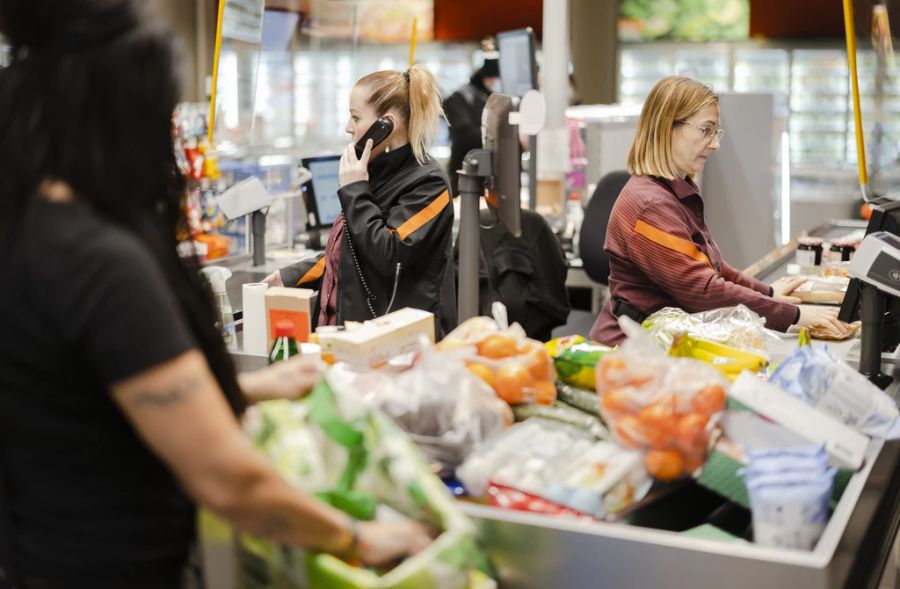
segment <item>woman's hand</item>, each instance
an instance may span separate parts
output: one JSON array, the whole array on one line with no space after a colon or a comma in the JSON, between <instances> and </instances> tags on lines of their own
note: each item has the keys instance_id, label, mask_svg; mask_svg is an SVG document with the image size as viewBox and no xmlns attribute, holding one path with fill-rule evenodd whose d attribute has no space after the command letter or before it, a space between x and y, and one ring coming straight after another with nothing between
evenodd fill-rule
<instances>
[{"instance_id":1,"label":"woman's hand","mask_svg":"<svg viewBox=\"0 0 900 589\"><path fill-rule=\"evenodd\" d=\"M798 277L783 277L778 279L771 285L773 292L772 297L780 301L793 304L799 304L802 300L796 297L789 295L808 280L806 278Z\"/></svg>"},{"instance_id":2,"label":"woman's hand","mask_svg":"<svg viewBox=\"0 0 900 589\"><path fill-rule=\"evenodd\" d=\"M271 287L282 287L284 286L280 271L276 271L271 274L263 279L262 282L269 285Z\"/></svg>"},{"instance_id":3,"label":"woman's hand","mask_svg":"<svg viewBox=\"0 0 900 589\"><path fill-rule=\"evenodd\" d=\"M843 336L850 332L851 327L837 319L838 312L838 308L812 305L800 305L800 318L797 324L800 327L810 328L820 326L826 329L836 336Z\"/></svg>"},{"instance_id":4,"label":"woman's hand","mask_svg":"<svg viewBox=\"0 0 900 589\"><path fill-rule=\"evenodd\" d=\"M356 555L365 565L384 565L419 552L429 545L432 540L424 526L409 520L393 522L359 522L358 527L358 543L356 549Z\"/></svg>"},{"instance_id":5,"label":"woman's hand","mask_svg":"<svg viewBox=\"0 0 900 589\"><path fill-rule=\"evenodd\" d=\"M369 180L368 170L367 166L369 161L373 143L371 139L366 141L366 145L361 157L357 159L355 148L355 143L351 142L346 148L340 160L339 167L339 186L342 187L355 182Z\"/></svg>"},{"instance_id":6,"label":"woman's hand","mask_svg":"<svg viewBox=\"0 0 900 589\"><path fill-rule=\"evenodd\" d=\"M250 403L276 399L296 399L308 393L321 379L321 370L319 360L310 356L297 356L286 361L273 364L263 369L239 374L239 383L246 399Z\"/></svg>"}]
</instances>

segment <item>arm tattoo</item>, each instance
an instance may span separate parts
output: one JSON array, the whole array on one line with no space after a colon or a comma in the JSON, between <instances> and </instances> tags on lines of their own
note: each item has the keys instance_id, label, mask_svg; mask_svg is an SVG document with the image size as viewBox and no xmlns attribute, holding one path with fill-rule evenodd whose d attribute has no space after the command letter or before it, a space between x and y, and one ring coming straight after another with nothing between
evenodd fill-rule
<instances>
[{"instance_id":1,"label":"arm tattoo","mask_svg":"<svg viewBox=\"0 0 900 589\"><path fill-rule=\"evenodd\" d=\"M201 383L199 378L193 376L173 385L165 390L138 390L131 395L133 403L137 406L162 407L166 407L180 403L196 392Z\"/></svg>"},{"instance_id":2,"label":"arm tattoo","mask_svg":"<svg viewBox=\"0 0 900 589\"><path fill-rule=\"evenodd\" d=\"M260 536L271 538L281 538L291 530L291 524L287 519L280 515L274 515L261 522L258 532Z\"/></svg>"}]
</instances>

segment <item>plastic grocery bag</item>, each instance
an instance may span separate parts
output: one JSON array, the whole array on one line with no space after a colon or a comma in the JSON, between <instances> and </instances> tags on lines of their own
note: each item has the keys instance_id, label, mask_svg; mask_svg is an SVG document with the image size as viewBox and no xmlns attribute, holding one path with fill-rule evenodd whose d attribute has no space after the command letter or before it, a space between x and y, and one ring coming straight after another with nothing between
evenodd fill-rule
<instances>
[{"instance_id":1,"label":"plastic grocery bag","mask_svg":"<svg viewBox=\"0 0 900 589\"><path fill-rule=\"evenodd\" d=\"M761 317L743 305L690 314L679 308L666 307L649 316L642 325L659 344L662 348L668 350L672 345L676 335L684 333L698 339L715 342L760 355L768 360L770 356L768 349L770 345L776 344L781 340L765 328L765 319Z\"/></svg>"},{"instance_id":2,"label":"plastic grocery bag","mask_svg":"<svg viewBox=\"0 0 900 589\"><path fill-rule=\"evenodd\" d=\"M398 373L379 371L357 372L347 365L337 364L331 372L332 380L341 383L342 388L355 391L367 404L384 412L408 433L430 461L440 465L442 474L452 472L478 444L513 424L513 414L508 404L499 399L491 387L466 368L464 358L469 355L467 351L455 350L440 352L432 348L423 349L418 361L411 369Z\"/></svg>"},{"instance_id":3,"label":"plastic grocery bag","mask_svg":"<svg viewBox=\"0 0 900 589\"><path fill-rule=\"evenodd\" d=\"M628 337L616 353L606 355L597 366L596 386L600 401L600 412L612 432L614 439L624 448L644 450L644 466L656 480L667 481L691 475L705 463L710 445L715 441L718 421L725 406L728 382L717 370L702 362L685 358L671 358L665 355L652 339L628 318L621 318L620 323Z\"/></svg>"},{"instance_id":4,"label":"plastic grocery bag","mask_svg":"<svg viewBox=\"0 0 900 589\"><path fill-rule=\"evenodd\" d=\"M800 347L777 368L770 381L789 394L829 414L862 433L870 436L887 439L900 439L900 412L890 397L849 366L831 354L824 345L805 345Z\"/></svg>"},{"instance_id":5,"label":"plastic grocery bag","mask_svg":"<svg viewBox=\"0 0 900 589\"><path fill-rule=\"evenodd\" d=\"M424 550L382 574L353 566L328 554L307 554L305 560L300 549L272 548L272 544L255 539L244 544L275 569L270 578L281 580L281 586L338 589L472 588L476 572L485 566L485 559L477 544L475 527L461 512L440 480L429 471L427 464L411 440L385 415L369 408L351 392L347 391L327 376L306 399L299 401L271 401L252 407L245 418L245 429L255 444L290 483L359 518L374 517L377 506L383 505L440 531L440 535Z\"/></svg>"},{"instance_id":6,"label":"plastic grocery bag","mask_svg":"<svg viewBox=\"0 0 900 589\"><path fill-rule=\"evenodd\" d=\"M611 352L613 348L588 340L580 335L557 338L546 343L545 346L548 352L553 359L558 379L570 385L584 389L595 389L595 367L602 357Z\"/></svg>"}]
</instances>

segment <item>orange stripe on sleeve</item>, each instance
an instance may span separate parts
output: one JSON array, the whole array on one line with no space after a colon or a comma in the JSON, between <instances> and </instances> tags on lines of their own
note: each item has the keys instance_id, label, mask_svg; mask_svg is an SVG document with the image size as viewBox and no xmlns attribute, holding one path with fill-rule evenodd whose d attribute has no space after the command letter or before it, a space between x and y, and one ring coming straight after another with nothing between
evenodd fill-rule
<instances>
[{"instance_id":1,"label":"orange stripe on sleeve","mask_svg":"<svg viewBox=\"0 0 900 589\"><path fill-rule=\"evenodd\" d=\"M635 224L634 231L661 246L674 251L687 255L693 259L704 263L711 267L713 267L709 259L695 243L673 235L657 228L647 223L640 219L638 219Z\"/></svg>"},{"instance_id":2,"label":"orange stripe on sleeve","mask_svg":"<svg viewBox=\"0 0 900 589\"><path fill-rule=\"evenodd\" d=\"M326 259L324 256L314 265L296 282L295 287L308 282L313 282L321 277L324 273L326 263Z\"/></svg>"},{"instance_id":3,"label":"orange stripe on sleeve","mask_svg":"<svg viewBox=\"0 0 900 589\"><path fill-rule=\"evenodd\" d=\"M439 215L450 203L449 191L445 190L428 205L405 222L396 229L396 233L401 240L403 240L420 228Z\"/></svg>"}]
</instances>

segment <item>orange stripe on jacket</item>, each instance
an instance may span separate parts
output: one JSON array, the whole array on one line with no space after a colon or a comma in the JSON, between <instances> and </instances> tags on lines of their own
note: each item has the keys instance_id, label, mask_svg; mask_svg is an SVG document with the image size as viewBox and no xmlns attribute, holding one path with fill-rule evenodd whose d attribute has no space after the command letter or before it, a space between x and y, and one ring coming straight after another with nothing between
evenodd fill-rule
<instances>
[{"instance_id":1,"label":"orange stripe on jacket","mask_svg":"<svg viewBox=\"0 0 900 589\"><path fill-rule=\"evenodd\" d=\"M402 241L404 239L436 217L450 204L449 192L445 190L433 201L397 228L396 233Z\"/></svg>"},{"instance_id":2,"label":"orange stripe on jacket","mask_svg":"<svg viewBox=\"0 0 900 589\"><path fill-rule=\"evenodd\" d=\"M320 260L307 271L295 284L295 287L308 282L313 282L318 279L324 274L326 262L326 258L323 256Z\"/></svg>"},{"instance_id":3,"label":"orange stripe on jacket","mask_svg":"<svg viewBox=\"0 0 900 589\"><path fill-rule=\"evenodd\" d=\"M712 264L708 258L700 249L698 245L692 242L663 231L647 223L640 219L638 219L635 224L634 231L655 243L668 249L687 255L693 259L704 263L713 268Z\"/></svg>"}]
</instances>

